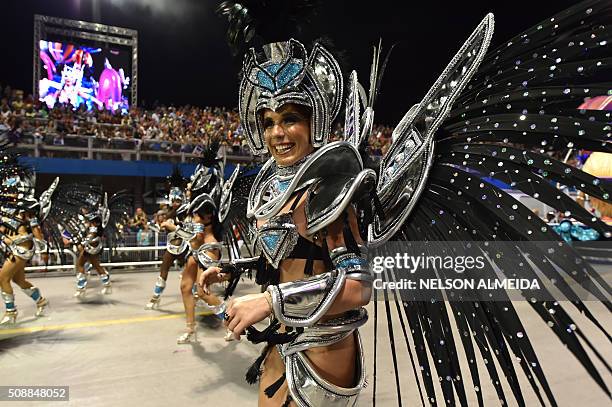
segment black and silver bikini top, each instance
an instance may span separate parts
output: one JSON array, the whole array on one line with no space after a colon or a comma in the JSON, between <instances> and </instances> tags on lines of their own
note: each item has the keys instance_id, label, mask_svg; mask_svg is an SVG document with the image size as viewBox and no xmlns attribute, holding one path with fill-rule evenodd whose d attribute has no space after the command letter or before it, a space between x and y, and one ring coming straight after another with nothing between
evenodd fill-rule
<instances>
[{"instance_id":1,"label":"black and silver bikini top","mask_svg":"<svg viewBox=\"0 0 612 407\"><path fill-rule=\"evenodd\" d=\"M255 246L264 256L272 267L277 268L282 260L290 258L295 258L311 260L324 260L325 256L324 249L299 234L296 226L293 222L292 215L303 195L308 190L305 188L298 193L291 206L288 212L271 217L267 223L256 229Z\"/></svg>"}]
</instances>

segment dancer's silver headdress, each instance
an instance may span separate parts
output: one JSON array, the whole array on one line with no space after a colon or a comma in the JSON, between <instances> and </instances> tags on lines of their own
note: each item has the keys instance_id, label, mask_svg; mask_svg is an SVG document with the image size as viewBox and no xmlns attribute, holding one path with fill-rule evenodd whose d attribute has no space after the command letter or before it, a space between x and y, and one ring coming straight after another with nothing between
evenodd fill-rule
<instances>
[{"instance_id":1,"label":"dancer's silver headdress","mask_svg":"<svg viewBox=\"0 0 612 407\"><path fill-rule=\"evenodd\" d=\"M258 55L253 47L246 55L243 66L243 78L240 85L239 100L240 118L246 134L248 143L254 154L260 155L267 151L264 138L264 131L261 113L264 108L275 110L287 103L293 103L305 106L312 110L311 123L311 141L314 147L326 145L332 124L342 105L343 79L339 64L330 53L322 45L317 43L309 55L304 45L292 38L288 41L268 44L263 47L263 55Z\"/></svg>"}]
</instances>

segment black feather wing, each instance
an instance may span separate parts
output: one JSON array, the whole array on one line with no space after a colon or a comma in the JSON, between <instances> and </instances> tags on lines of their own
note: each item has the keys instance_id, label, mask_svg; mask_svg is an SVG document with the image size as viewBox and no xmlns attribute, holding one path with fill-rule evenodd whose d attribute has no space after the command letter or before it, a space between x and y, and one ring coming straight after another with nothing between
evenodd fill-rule
<instances>
[{"instance_id":1,"label":"black feather wing","mask_svg":"<svg viewBox=\"0 0 612 407\"><path fill-rule=\"evenodd\" d=\"M609 152L611 145L610 112L577 110L585 97L606 94L610 88L610 21L612 7L609 2L585 1L543 22L486 54L480 67L456 101L433 138L433 156L420 197L404 223L391 240L472 242L484 246L484 241L507 243L506 256L488 258L491 264L502 270L516 270L526 276L550 282L610 340L608 333L577 295L566 278L586 288L610 310L610 287L592 267L578 256L569 246L558 246L559 236L535 214L503 189L501 183L518 190L594 228L606 239L610 239L612 228L564 194L560 187L571 187L609 202L612 186L609 181L591 176L562 162L556 153L578 148ZM438 377L445 404L454 405L456 397L462 405L466 405L464 375L460 372L454 332L458 332L479 405L483 405L480 374L474 360L478 349L500 400L507 405L507 397L501 383L503 374L517 403L525 404L511 355L516 357L540 403L557 404L523 324L511 301L443 301L423 302L405 297L401 307L385 309L389 327L398 319L409 326L423 381L422 390L431 403L436 403L434 369ZM525 293L528 303L576 358L609 397L610 392L584 347L588 347L610 372L609 366L575 322L558 302L533 300ZM531 241L550 242L542 247L518 244ZM456 329L447 316L452 315ZM396 378L402 374L396 366ZM438 363L428 364L429 357Z\"/></svg>"}]
</instances>

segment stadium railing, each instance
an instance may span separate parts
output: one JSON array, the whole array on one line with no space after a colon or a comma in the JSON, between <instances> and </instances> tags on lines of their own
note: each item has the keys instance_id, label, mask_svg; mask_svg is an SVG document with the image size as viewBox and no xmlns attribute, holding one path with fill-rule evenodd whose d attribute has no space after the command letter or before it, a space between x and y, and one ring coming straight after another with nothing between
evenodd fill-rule
<instances>
[{"instance_id":1,"label":"stadium railing","mask_svg":"<svg viewBox=\"0 0 612 407\"><path fill-rule=\"evenodd\" d=\"M102 139L90 136L64 135L60 144L48 143L40 137L26 135L17 142L17 147L28 155L34 157L63 158L71 158L93 160L118 160L129 161L138 160L180 163L191 162L201 156L185 151L184 145L177 143L172 143L162 140L148 140ZM243 154L236 154L232 152L227 154L227 160L231 162L252 162L252 156ZM54 136L49 135L44 138ZM195 147L189 149L193 151Z\"/></svg>"}]
</instances>

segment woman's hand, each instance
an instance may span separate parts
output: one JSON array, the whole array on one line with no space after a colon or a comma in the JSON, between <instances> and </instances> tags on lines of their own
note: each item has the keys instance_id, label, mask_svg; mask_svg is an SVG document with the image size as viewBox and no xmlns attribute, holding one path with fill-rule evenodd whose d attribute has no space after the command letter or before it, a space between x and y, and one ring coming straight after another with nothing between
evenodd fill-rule
<instances>
[{"instance_id":1,"label":"woman's hand","mask_svg":"<svg viewBox=\"0 0 612 407\"><path fill-rule=\"evenodd\" d=\"M266 293L252 294L236 298L231 301L226 310L226 319L225 324L228 329L233 332L235 338L240 341L240 337L248 327L267 318L272 312L270 303L266 297Z\"/></svg>"},{"instance_id":2,"label":"woman's hand","mask_svg":"<svg viewBox=\"0 0 612 407\"><path fill-rule=\"evenodd\" d=\"M198 278L197 284L199 285L206 294L210 294L209 287L210 285L224 281L224 276L221 272L221 268L217 267L210 267L203 271Z\"/></svg>"},{"instance_id":3,"label":"woman's hand","mask_svg":"<svg viewBox=\"0 0 612 407\"><path fill-rule=\"evenodd\" d=\"M176 230L176 226L173 222L167 221L163 221L160 226L161 228L169 231L172 232Z\"/></svg>"}]
</instances>

